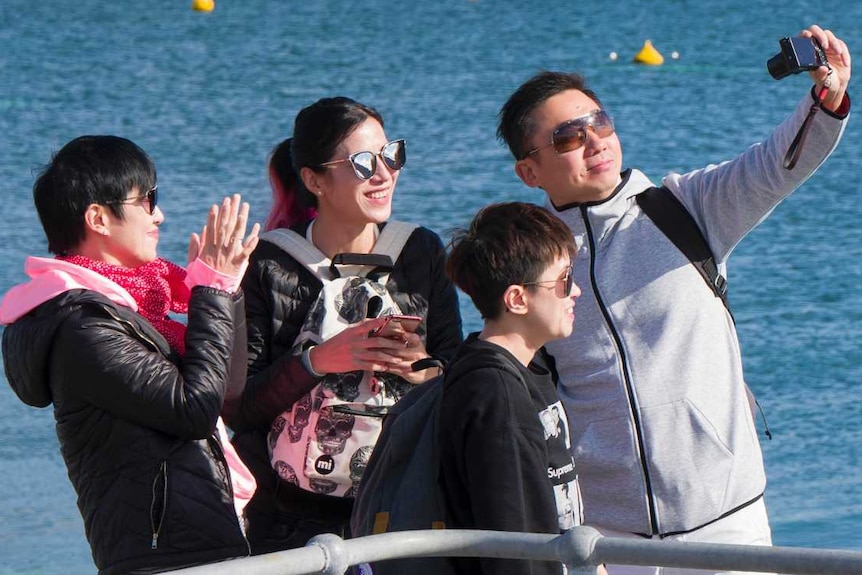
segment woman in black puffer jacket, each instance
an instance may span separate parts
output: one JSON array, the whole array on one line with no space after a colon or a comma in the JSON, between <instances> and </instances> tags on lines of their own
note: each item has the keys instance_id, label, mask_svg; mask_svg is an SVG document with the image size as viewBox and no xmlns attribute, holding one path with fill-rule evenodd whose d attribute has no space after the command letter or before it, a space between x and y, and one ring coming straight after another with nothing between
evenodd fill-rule
<instances>
[{"instance_id":1,"label":"woman in black puffer jacket","mask_svg":"<svg viewBox=\"0 0 862 575\"><path fill-rule=\"evenodd\" d=\"M241 392L245 382L246 333L239 277L257 240L257 226L244 241L248 207L236 196L211 210L205 236L193 240L192 252L199 255L186 271L157 257L158 227L164 218L157 201L155 168L147 155L130 141L110 136L85 136L68 143L53 159L34 186L34 197L54 258L27 258L26 270L31 280L10 290L0 306L0 322L7 324L3 336L3 356L8 382L24 402L40 408L53 404L59 442L96 564L101 574L152 573L248 555L249 550L238 511L253 491L241 493L237 481L243 478L230 444L223 444L216 427L224 397ZM168 310L188 313L187 326L166 317Z\"/></svg>"},{"instance_id":2,"label":"woman in black puffer jacket","mask_svg":"<svg viewBox=\"0 0 862 575\"><path fill-rule=\"evenodd\" d=\"M312 535L328 532L346 535L353 499L309 491L281 478L272 470L266 435L274 421L321 382L317 375L362 370L393 374L415 385L437 374L437 368L411 372L412 362L429 357L447 360L463 338L456 290L444 273L445 251L439 236L419 226L412 231L385 284L402 313L424 318L417 332L396 343L380 338L368 339L368 332L381 321L373 319L349 328L300 355L293 353L295 341L309 310L322 288L321 281L275 244L263 240L253 254L243 282L249 330L248 382L241 399L226 403L224 417L235 432L234 445L257 477L258 491L247 509L249 541L255 554L303 546ZM387 141L381 116L373 109L346 98L326 98L302 110L296 120L293 137L277 146L269 163L275 203L266 225L267 229L289 228L308 240L328 258L343 252L370 254L391 213L391 201L400 169L406 158L403 140Z\"/></svg>"}]
</instances>

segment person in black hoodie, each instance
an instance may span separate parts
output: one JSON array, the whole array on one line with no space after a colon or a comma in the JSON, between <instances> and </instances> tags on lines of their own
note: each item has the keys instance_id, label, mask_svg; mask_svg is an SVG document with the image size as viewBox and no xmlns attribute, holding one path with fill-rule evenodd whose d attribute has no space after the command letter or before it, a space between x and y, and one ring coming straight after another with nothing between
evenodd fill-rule
<instances>
[{"instance_id":1,"label":"person in black hoodie","mask_svg":"<svg viewBox=\"0 0 862 575\"><path fill-rule=\"evenodd\" d=\"M479 212L468 229L454 234L446 268L448 276L470 297L485 321L481 332L471 334L458 349L447 370L440 416L441 442L441 480L453 528L546 533L559 533L581 523L581 507L574 460L561 433L567 433L568 424L558 425L556 417L567 417L556 392L553 363L543 352L545 342L570 335L573 328L575 301L581 290L573 283L572 262L575 246L566 225L542 208L531 204L514 202L490 205ZM563 573L561 563L519 560L462 558L449 560L459 573L482 574ZM490 356L500 367L488 367Z\"/></svg>"}]
</instances>

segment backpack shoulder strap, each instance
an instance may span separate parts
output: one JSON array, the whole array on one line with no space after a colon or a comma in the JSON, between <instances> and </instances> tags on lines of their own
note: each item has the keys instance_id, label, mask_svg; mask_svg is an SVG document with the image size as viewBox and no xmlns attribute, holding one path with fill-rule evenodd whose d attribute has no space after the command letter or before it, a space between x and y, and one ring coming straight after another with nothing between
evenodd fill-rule
<instances>
[{"instance_id":1,"label":"backpack shoulder strap","mask_svg":"<svg viewBox=\"0 0 862 575\"><path fill-rule=\"evenodd\" d=\"M396 221L388 221L378 237L374 247L372 253L389 256L394 264L414 230L420 226L411 223Z\"/></svg>"},{"instance_id":2,"label":"backpack shoulder strap","mask_svg":"<svg viewBox=\"0 0 862 575\"><path fill-rule=\"evenodd\" d=\"M310 271L316 277L322 280L332 280L332 275L330 271L331 260L303 236L289 229L280 228L268 231L261 235L260 239L272 243L290 255Z\"/></svg>"},{"instance_id":3,"label":"backpack shoulder strap","mask_svg":"<svg viewBox=\"0 0 862 575\"><path fill-rule=\"evenodd\" d=\"M695 267L715 294L730 312L726 279L720 274L713 255L702 232L692 216L676 196L665 187L652 187L637 195L636 200L642 210L662 232L687 258Z\"/></svg>"},{"instance_id":4,"label":"backpack shoulder strap","mask_svg":"<svg viewBox=\"0 0 862 575\"><path fill-rule=\"evenodd\" d=\"M266 232L259 237L263 240L272 243L293 257L313 274L321 280L331 280L339 276L332 272L332 261L303 236L289 229L280 228ZM396 221L389 221L381 232L372 251L373 254L388 256L394 264L412 233L419 225Z\"/></svg>"},{"instance_id":5,"label":"backpack shoulder strap","mask_svg":"<svg viewBox=\"0 0 862 575\"><path fill-rule=\"evenodd\" d=\"M376 281L384 285L387 283L391 271L412 233L419 225L404 222L388 221L379 234L370 256L384 256L384 259L388 259L388 265L382 267L378 266L371 270L367 270L368 277L374 277Z\"/></svg>"}]
</instances>

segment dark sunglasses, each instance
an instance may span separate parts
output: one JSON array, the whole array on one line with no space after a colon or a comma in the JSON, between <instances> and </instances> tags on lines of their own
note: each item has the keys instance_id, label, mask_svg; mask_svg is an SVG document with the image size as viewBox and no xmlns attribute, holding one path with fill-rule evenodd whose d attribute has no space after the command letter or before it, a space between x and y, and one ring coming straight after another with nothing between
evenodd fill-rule
<instances>
[{"instance_id":1,"label":"dark sunglasses","mask_svg":"<svg viewBox=\"0 0 862 575\"><path fill-rule=\"evenodd\" d=\"M107 202L109 204L133 204L141 201L143 207L150 215L154 215L158 201L158 186L156 185L149 189L145 194L132 198Z\"/></svg>"},{"instance_id":2,"label":"dark sunglasses","mask_svg":"<svg viewBox=\"0 0 862 575\"><path fill-rule=\"evenodd\" d=\"M377 157L379 156L387 167L394 171L400 170L406 162L406 140L400 139L389 142L382 147L380 152L376 153L368 151L363 151L355 153L344 159L327 162L320 164L322 166L328 166L344 162L350 162L356 176L361 180L368 180L372 178L377 170Z\"/></svg>"},{"instance_id":3,"label":"dark sunglasses","mask_svg":"<svg viewBox=\"0 0 862 575\"><path fill-rule=\"evenodd\" d=\"M553 132L550 142L532 149L525 154L524 158L528 157L545 148L553 145L557 155L578 149L586 143L588 127L592 129L598 137L604 138L613 134L615 130L612 117L605 110L596 110L586 115L561 123Z\"/></svg>"},{"instance_id":4,"label":"dark sunglasses","mask_svg":"<svg viewBox=\"0 0 862 575\"><path fill-rule=\"evenodd\" d=\"M553 284L554 288L562 282L563 282L564 288L563 295L557 295L561 298L567 298L571 293L574 283L573 266L571 263L566 269L566 271L564 275L554 280L548 280L525 282L521 285L536 285Z\"/></svg>"}]
</instances>

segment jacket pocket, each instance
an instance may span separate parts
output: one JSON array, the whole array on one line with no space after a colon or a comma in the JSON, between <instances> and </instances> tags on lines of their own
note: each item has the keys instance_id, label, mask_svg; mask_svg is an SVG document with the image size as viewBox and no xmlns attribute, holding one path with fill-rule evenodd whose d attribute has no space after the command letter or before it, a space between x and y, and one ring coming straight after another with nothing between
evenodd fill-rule
<instances>
[{"instance_id":1,"label":"jacket pocket","mask_svg":"<svg viewBox=\"0 0 862 575\"><path fill-rule=\"evenodd\" d=\"M711 419L690 400L683 400L643 410L642 417L647 458L660 531L666 533L692 529L717 518L728 510L728 497L734 477L734 461L733 438L716 426Z\"/></svg>"},{"instance_id":2,"label":"jacket pocket","mask_svg":"<svg viewBox=\"0 0 862 575\"><path fill-rule=\"evenodd\" d=\"M168 472L167 461L162 461L152 483L152 495L150 512L152 535L151 549L155 551L158 547L158 540L162 530L167 507L168 479Z\"/></svg>"}]
</instances>

